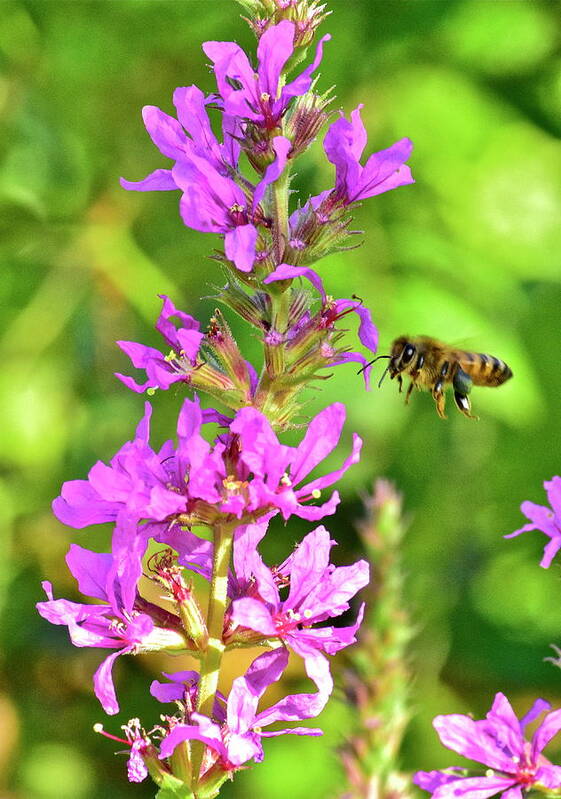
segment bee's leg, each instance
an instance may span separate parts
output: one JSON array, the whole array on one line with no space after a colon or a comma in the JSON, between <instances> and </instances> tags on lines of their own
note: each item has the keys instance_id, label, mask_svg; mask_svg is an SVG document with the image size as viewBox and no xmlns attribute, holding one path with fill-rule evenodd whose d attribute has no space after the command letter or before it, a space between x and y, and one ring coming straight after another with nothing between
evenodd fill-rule
<instances>
[{"instance_id":1,"label":"bee's leg","mask_svg":"<svg viewBox=\"0 0 561 799\"><path fill-rule=\"evenodd\" d=\"M407 390L405 400L405 404L409 403L410 396L415 386L415 384L412 380Z\"/></svg>"},{"instance_id":2,"label":"bee's leg","mask_svg":"<svg viewBox=\"0 0 561 799\"><path fill-rule=\"evenodd\" d=\"M471 390L473 384L473 380L466 372L459 368L458 368L453 380L454 394L454 399L458 410L469 418L478 419L478 418L470 413L471 405L468 395Z\"/></svg>"},{"instance_id":3,"label":"bee's leg","mask_svg":"<svg viewBox=\"0 0 561 799\"><path fill-rule=\"evenodd\" d=\"M422 352L418 357L417 361L414 368L410 373L410 378L411 376L412 381L416 381L425 362L425 357Z\"/></svg>"},{"instance_id":4,"label":"bee's leg","mask_svg":"<svg viewBox=\"0 0 561 799\"><path fill-rule=\"evenodd\" d=\"M447 418L445 411L445 394L442 388L439 392L433 390L433 397L435 401L436 405L436 409L438 414L440 418L445 419Z\"/></svg>"},{"instance_id":5,"label":"bee's leg","mask_svg":"<svg viewBox=\"0 0 561 799\"><path fill-rule=\"evenodd\" d=\"M480 418L470 413L471 408L471 404L468 396L462 394L456 390L454 392L454 399L457 407L466 417L477 420Z\"/></svg>"},{"instance_id":6,"label":"bee's leg","mask_svg":"<svg viewBox=\"0 0 561 799\"><path fill-rule=\"evenodd\" d=\"M442 366L439 377L433 387L432 394L436 404L436 409L440 418L447 418L444 410L445 408L445 404L444 381L449 369L449 362L446 361Z\"/></svg>"},{"instance_id":7,"label":"bee's leg","mask_svg":"<svg viewBox=\"0 0 561 799\"><path fill-rule=\"evenodd\" d=\"M400 373L397 376L397 381L399 385L399 393L402 393L403 379Z\"/></svg>"}]
</instances>

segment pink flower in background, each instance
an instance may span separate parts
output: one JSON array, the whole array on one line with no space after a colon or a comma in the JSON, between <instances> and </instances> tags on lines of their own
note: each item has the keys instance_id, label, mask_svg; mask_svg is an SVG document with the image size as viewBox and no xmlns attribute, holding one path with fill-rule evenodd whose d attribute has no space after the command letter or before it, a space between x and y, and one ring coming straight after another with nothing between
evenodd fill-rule
<instances>
[{"instance_id":1,"label":"pink flower in background","mask_svg":"<svg viewBox=\"0 0 561 799\"><path fill-rule=\"evenodd\" d=\"M545 481L544 484L551 507L538 505L530 501L526 501L521 504L521 510L531 522L514 532L504 536L506 538L511 538L528 531L539 530L549 537L550 541L546 544L543 557L540 564L543 568L548 568L554 557L561 548L561 477L555 476L549 481Z\"/></svg>"},{"instance_id":2,"label":"pink flower in background","mask_svg":"<svg viewBox=\"0 0 561 799\"><path fill-rule=\"evenodd\" d=\"M444 771L418 772L414 777L415 784L432 793L433 799L451 799L455 797L466 797L470 799L485 799L499 793L506 799L522 799L522 791L527 791L535 786L545 791L561 789L561 767L551 764L541 752L561 728L561 708L547 714L528 742L524 736L526 726L551 707L549 703L539 698L530 710L519 722L508 700L502 693L497 693L491 709L484 720L474 721L471 717L458 714L437 716L433 723L443 745L469 759L480 762L490 769L484 776L464 776L466 770L456 766Z\"/></svg>"}]
</instances>

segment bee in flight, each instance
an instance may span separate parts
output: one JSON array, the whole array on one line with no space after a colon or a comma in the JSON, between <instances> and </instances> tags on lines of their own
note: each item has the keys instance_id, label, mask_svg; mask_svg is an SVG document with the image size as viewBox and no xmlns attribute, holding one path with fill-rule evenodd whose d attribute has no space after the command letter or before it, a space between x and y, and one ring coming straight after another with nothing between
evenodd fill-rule
<instances>
[{"instance_id":1,"label":"bee in flight","mask_svg":"<svg viewBox=\"0 0 561 799\"><path fill-rule=\"evenodd\" d=\"M445 388L449 383L453 387L455 403L459 411L469 418L478 419L470 413L471 407L468 395L473 385L494 387L505 383L513 374L507 364L493 356L456 349L433 338L425 336L413 337L401 336L393 341L390 355L378 356L372 363L380 358L388 358L389 362L378 384L380 387L387 373L392 379L396 378L401 393L404 375L411 379L406 394L405 400L407 404L414 388L430 390L435 401L438 415L445 419Z\"/></svg>"}]
</instances>

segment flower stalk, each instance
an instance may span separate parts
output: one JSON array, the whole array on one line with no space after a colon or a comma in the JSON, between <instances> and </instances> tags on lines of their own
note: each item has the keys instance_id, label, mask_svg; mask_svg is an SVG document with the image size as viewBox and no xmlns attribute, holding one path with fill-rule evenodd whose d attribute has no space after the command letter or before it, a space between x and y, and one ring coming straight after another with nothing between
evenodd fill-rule
<instances>
[{"instance_id":1,"label":"flower stalk","mask_svg":"<svg viewBox=\"0 0 561 799\"><path fill-rule=\"evenodd\" d=\"M111 669L117 657L145 652L190 652L200 661L198 671L175 671L151 683L150 694L174 709L148 734L135 719L126 727L129 781L138 783L150 775L164 796L215 797L224 781L265 756L261 739L282 734L321 736L321 729L293 724L319 716L334 689L329 657L354 643L365 611L361 604L347 627L333 624L369 581L369 564L363 559L344 567L330 562L333 539L321 521L335 512L341 499L332 486L359 459L362 442L357 434L339 466L328 472L320 465L338 444L346 417L345 405L337 401L310 418L298 444L289 446L278 438L286 429L302 427L300 394L335 368L355 361L364 367L364 386L369 387L369 363L377 349L378 333L362 301L330 298L312 264L345 245L352 203L413 182L406 165L412 146L407 138L359 163L367 139L359 109L331 124L324 140L325 155L335 168L334 187L291 204L290 178L293 160L304 155L328 117L329 92L316 93L317 72L329 34L316 41L316 29L329 12L315 0L242 0L259 43L253 60L234 42L207 41L202 47L215 72L216 91L208 95L195 85L178 87L173 96L177 119L150 105L142 109L145 126L154 143L172 163L137 181L120 180L127 191L177 191L182 224L222 240L215 257L229 277L216 299L250 323L263 351L261 375L244 355L223 312L216 310L206 327L164 296L156 327L164 341L162 350L132 341L117 342L141 377L115 375L129 390L152 397L171 388L186 392L172 438L155 449L150 432L152 405L147 402L134 434L106 464L98 460L85 479L67 481L52 506L57 519L75 529L112 523L111 553L97 553L72 545L66 561L82 592L100 602L74 603L55 598L50 584L44 583L47 599L37 609L51 623L67 626L73 644L101 648L106 656L94 675L94 691L108 715L120 712ZM293 515L314 526L280 564L267 565L258 550L274 515L289 523ZM265 692L287 669L289 650L302 660L311 689L262 707ZM218 689L224 651L244 646L264 649L224 695ZM207 611L193 587L192 573L209 582ZM350 342L346 314L356 314L361 353ZM158 598L144 596L145 576L159 585ZM212 542L196 534L200 525L212 531ZM218 115L223 134L217 136L212 114ZM203 394L218 408L200 403Z\"/></svg>"},{"instance_id":2,"label":"flower stalk","mask_svg":"<svg viewBox=\"0 0 561 799\"><path fill-rule=\"evenodd\" d=\"M404 576L401 555L401 547L407 526L403 516L401 497L391 483L381 479L376 482L373 494L365 500L366 518L356 526L369 558L374 567L373 579L368 590L369 609L356 646L347 654L348 665L344 673L344 692L356 711L355 728L340 753L347 777L347 789L344 795L350 799L405 799L412 794L400 767L399 753L403 735L411 713L409 699L411 677L407 661L407 648L413 634L404 599Z\"/></svg>"}]
</instances>

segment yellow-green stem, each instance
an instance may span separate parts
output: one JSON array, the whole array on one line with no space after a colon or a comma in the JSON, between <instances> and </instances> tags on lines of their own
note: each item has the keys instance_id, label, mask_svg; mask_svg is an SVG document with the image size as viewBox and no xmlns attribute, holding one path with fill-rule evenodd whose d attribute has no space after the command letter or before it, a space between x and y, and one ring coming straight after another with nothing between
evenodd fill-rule
<instances>
[{"instance_id":1,"label":"yellow-green stem","mask_svg":"<svg viewBox=\"0 0 561 799\"><path fill-rule=\"evenodd\" d=\"M231 555L235 523L219 522L214 527L214 540L213 569L208 606L207 624L208 634L208 642L206 650L201 660L197 707L198 712L212 718L222 658L225 647L223 641L223 628L227 597L228 571ZM192 746L193 778L193 791L196 796L196 789L205 746L200 742L194 741Z\"/></svg>"},{"instance_id":2,"label":"yellow-green stem","mask_svg":"<svg viewBox=\"0 0 561 799\"><path fill-rule=\"evenodd\" d=\"M277 265L282 262L284 254L284 250L289 238L289 220L288 211L289 189L289 166L286 165L284 171L272 185L273 213L273 235L274 253Z\"/></svg>"}]
</instances>

